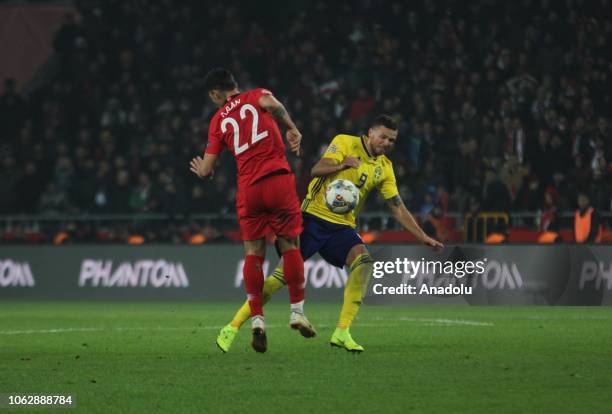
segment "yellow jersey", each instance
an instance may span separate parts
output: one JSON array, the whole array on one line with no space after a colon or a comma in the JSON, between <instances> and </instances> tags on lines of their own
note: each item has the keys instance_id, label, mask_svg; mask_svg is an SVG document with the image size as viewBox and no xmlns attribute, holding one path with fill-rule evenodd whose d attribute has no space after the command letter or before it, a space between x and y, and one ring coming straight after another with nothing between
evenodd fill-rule
<instances>
[{"instance_id":1,"label":"yellow jersey","mask_svg":"<svg viewBox=\"0 0 612 414\"><path fill-rule=\"evenodd\" d=\"M389 199L399 194L393 169L392 162L385 156L372 156L368 151L365 145L365 137L360 137L344 134L340 134L334 138L322 157L336 160L339 164L347 157L355 157L361 160L359 168L348 168L333 174L321 177L316 177L309 182L308 192L302 204L302 211L306 212L333 223L356 227L356 218L364 204L367 197L372 189L377 188L385 199ZM327 186L333 181L339 179L344 179L353 182L360 192L359 203L354 209L345 214L334 213L327 208L325 201L325 194Z\"/></svg>"}]
</instances>

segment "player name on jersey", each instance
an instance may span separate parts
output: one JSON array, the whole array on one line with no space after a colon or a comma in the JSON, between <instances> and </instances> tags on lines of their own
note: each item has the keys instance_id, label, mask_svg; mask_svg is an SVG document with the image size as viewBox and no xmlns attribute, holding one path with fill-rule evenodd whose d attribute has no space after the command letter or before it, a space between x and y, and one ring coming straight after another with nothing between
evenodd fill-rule
<instances>
[{"instance_id":1,"label":"player name on jersey","mask_svg":"<svg viewBox=\"0 0 612 414\"><path fill-rule=\"evenodd\" d=\"M240 105L241 101L240 99L236 99L232 101L231 100L230 104L225 106L223 111L220 112L220 116L225 118L226 117L228 116L230 112L238 106Z\"/></svg>"},{"instance_id":2,"label":"player name on jersey","mask_svg":"<svg viewBox=\"0 0 612 414\"><path fill-rule=\"evenodd\" d=\"M259 106L259 99L265 95L271 95L271 91L260 88L240 93L230 98L225 105L219 108L211 120L208 135L208 141L205 153L210 154L219 154L226 150L230 151L236 159L238 174L237 181L240 190L266 176L280 171L289 173L291 170L285 155L285 146L278 126L273 116Z\"/></svg>"}]
</instances>

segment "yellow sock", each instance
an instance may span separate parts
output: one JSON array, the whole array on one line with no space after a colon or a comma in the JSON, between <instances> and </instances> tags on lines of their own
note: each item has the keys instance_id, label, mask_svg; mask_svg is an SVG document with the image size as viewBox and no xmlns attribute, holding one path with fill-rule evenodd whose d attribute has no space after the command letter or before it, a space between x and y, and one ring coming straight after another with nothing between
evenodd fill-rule
<instances>
[{"instance_id":1,"label":"yellow sock","mask_svg":"<svg viewBox=\"0 0 612 414\"><path fill-rule=\"evenodd\" d=\"M276 292L286 285L284 278L283 269L282 267L277 267L271 275L264 281L262 300L263 304L267 303ZM239 328L251 317L251 311L247 300L237 312L230 324L234 327Z\"/></svg>"},{"instance_id":2,"label":"yellow sock","mask_svg":"<svg viewBox=\"0 0 612 414\"><path fill-rule=\"evenodd\" d=\"M350 327L359 310L361 303L369 278L372 274L373 262L369 254L362 254L357 257L350 266L347 284L344 291L344 300L337 327L342 329L346 329Z\"/></svg>"}]
</instances>

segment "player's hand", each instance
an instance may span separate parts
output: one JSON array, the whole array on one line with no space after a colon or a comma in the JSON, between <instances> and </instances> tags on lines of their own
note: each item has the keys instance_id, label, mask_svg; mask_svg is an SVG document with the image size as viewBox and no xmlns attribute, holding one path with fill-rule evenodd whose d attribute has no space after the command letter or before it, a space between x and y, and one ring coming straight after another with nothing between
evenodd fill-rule
<instances>
[{"instance_id":1,"label":"player's hand","mask_svg":"<svg viewBox=\"0 0 612 414\"><path fill-rule=\"evenodd\" d=\"M296 128L292 128L294 129L288 129L286 133L286 138L290 148L290 150L299 156L300 154L300 147L302 135L298 129Z\"/></svg>"},{"instance_id":2,"label":"player's hand","mask_svg":"<svg viewBox=\"0 0 612 414\"><path fill-rule=\"evenodd\" d=\"M422 242L426 245L433 247L436 250L441 250L444 246L442 243L426 235L423 239Z\"/></svg>"},{"instance_id":3,"label":"player's hand","mask_svg":"<svg viewBox=\"0 0 612 414\"><path fill-rule=\"evenodd\" d=\"M202 157L198 156L198 157L193 158L190 163L190 170L200 178L203 179L207 178L211 178L212 180L213 174L214 173L210 173L206 174L204 168L205 168L204 163L204 161Z\"/></svg>"},{"instance_id":4,"label":"player's hand","mask_svg":"<svg viewBox=\"0 0 612 414\"><path fill-rule=\"evenodd\" d=\"M346 157L342 162L341 164L340 164L343 170L349 168L359 168L361 162L358 158L352 157Z\"/></svg>"}]
</instances>

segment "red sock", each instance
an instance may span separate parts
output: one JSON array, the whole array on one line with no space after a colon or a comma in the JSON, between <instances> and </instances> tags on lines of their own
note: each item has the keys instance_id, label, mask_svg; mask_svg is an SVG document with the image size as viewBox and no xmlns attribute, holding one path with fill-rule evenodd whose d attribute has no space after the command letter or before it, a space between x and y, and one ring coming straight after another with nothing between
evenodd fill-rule
<instances>
[{"instance_id":1,"label":"red sock","mask_svg":"<svg viewBox=\"0 0 612 414\"><path fill-rule=\"evenodd\" d=\"M283 253L283 267L285 280L287 283L291 304L304 300L304 286L305 282L304 273L304 263L299 249L292 249Z\"/></svg>"},{"instance_id":2,"label":"red sock","mask_svg":"<svg viewBox=\"0 0 612 414\"><path fill-rule=\"evenodd\" d=\"M263 258L255 255L246 255L243 268L243 277L247 294L248 301L251 311L251 317L260 315L263 316L262 301L262 293L264 281L264 277L262 268Z\"/></svg>"}]
</instances>

